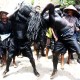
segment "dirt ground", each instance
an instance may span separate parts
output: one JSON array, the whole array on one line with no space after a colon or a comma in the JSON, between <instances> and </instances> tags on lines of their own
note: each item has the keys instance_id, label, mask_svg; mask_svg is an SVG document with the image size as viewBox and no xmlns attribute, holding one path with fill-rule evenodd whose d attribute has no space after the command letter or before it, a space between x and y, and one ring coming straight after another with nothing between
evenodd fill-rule
<instances>
[{"instance_id":1,"label":"dirt ground","mask_svg":"<svg viewBox=\"0 0 80 80\"><path fill-rule=\"evenodd\" d=\"M4 79L2 75L2 74L5 69L5 65L4 67L0 67L0 80L50 80L50 76L52 72L53 69L52 64L53 66L52 61L52 54L50 50L49 52L49 57L47 60L45 57L41 57L39 58L41 59L37 60L34 52L34 55L36 66L37 69L40 74L40 77L36 77L33 73L33 70L28 58L24 57L23 58L17 57L16 58L16 62L18 67L16 68L14 68L12 62L10 66L10 71L8 72L6 77ZM65 56L64 66L64 70L61 70L61 66L59 61L58 66L58 72L57 73L52 80L65 80L63 79L68 80L80 80L80 64L77 63L76 58L77 58L76 54L74 54L75 58L75 62L69 65L65 62L67 62L67 53Z\"/></svg>"}]
</instances>

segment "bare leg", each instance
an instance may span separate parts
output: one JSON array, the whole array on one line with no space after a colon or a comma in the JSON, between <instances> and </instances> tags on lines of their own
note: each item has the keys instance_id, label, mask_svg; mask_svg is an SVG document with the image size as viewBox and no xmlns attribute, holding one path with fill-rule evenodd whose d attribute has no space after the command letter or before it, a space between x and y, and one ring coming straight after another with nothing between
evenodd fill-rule
<instances>
[{"instance_id":1,"label":"bare leg","mask_svg":"<svg viewBox=\"0 0 80 80\"><path fill-rule=\"evenodd\" d=\"M48 60L48 56L49 48L46 48L46 57Z\"/></svg>"},{"instance_id":2,"label":"bare leg","mask_svg":"<svg viewBox=\"0 0 80 80\"><path fill-rule=\"evenodd\" d=\"M64 67L64 54L61 54L61 68L63 71Z\"/></svg>"},{"instance_id":3,"label":"bare leg","mask_svg":"<svg viewBox=\"0 0 80 80\"><path fill-rule=\"evenodd\" d=\"M17 66L15 60L15 55L13 58L13 65L15 69Z\"/></svg>"},{"instance_id":4,"label":"bare leg","mask_svg":"<svg viewBox=\"0 0 80 80\"><path fill-rule=\"evenodd\" d=\"M71 64L70 63L71 56L69 52L68 53L68 57L67 64Z\"/></svg>"},{"instance_id":5,"label":"bare leg","mask_svg":"<svg viewBox=\"0 0 80 80\"><path fill-rule=\"evenodd\" d=\"M2 57L2 63L1 67L5 65L6 63L6 54L3 54Z\"/></svg>"}]
</instances>

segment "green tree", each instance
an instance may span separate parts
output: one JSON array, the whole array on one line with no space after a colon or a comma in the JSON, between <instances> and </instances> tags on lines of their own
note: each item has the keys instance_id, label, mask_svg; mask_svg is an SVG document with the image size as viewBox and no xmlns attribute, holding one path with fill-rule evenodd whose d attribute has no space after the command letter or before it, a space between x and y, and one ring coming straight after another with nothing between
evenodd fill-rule
<instances>
[{"instance_id":1,"label":"green tree","mask_svg":"<svg viewBox=\"0 0 80 80\"><path fill-rule=\"evenodd\" d=\"M78 4L79 5L80 4L80 0L65 0L65 1L64 5L68 6L69 5L74 5Z\"/></svg>"},{"instance_id":2,"label":"green tree","mask_svg":"<svg viewBox=\"0 0 80 80\"><path fill-rule=\"evenodd\" d=\"M65 6L66 4L66 6L71 5L75 5L75 0L66 0Z\"/></svg>"},{"instance_id":3,"label":"green tree","mask_svg":"<svg viewBox=\"0 0 80 80\"><path fill-rule=\"evenodd\" d=\"M79 4L78 5L80 4L80 0L75 0L75 4Z\"/></svg>"},{"instance_id":4,"label":"green tree","mask_svg":"<svg viewBox=\"0 0 80 80\"><path fill-rule=\"evenodd\" d=\"M31 0L31 4L33 5L34 4L34 0Z\"/></svg>"}]
</instances>

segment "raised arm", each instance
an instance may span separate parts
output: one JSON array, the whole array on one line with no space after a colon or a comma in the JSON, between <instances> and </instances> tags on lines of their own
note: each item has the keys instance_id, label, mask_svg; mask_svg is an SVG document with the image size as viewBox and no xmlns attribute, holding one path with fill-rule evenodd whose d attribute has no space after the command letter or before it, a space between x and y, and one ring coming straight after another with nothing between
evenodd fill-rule
<instances>
[{"instance_id":1,"label":"raised arm","mask_svg":"<svg viewBox=\"0 0 80 80\"><path fill-rule=\"evenodd\" d=\"M54 13L54 5L50 3L50 4L47 5L43 10L41 14L43 16L46 11L49 10L50 15L52 13Z\"/></svg>"},{"instance_id":2,"label":"raised arm","mask_svg":"<svg viewBox=\"0 0 80 80\"><path fill-rule=\"evenodd\" d=\"M54 28L51 28L52 34L56 42L57 40L58 42L58 38L54 30L52 29Z\"/></svg>"}]
</instances>

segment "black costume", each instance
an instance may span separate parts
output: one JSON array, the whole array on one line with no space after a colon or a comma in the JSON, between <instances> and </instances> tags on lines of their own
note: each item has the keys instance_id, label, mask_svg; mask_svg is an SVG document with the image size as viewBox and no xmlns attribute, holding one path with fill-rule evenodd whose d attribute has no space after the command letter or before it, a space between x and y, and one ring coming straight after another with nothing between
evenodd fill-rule
<instances>
[{"instance_id":1,"label":"black costume","mask_svg":"<svg viewBox=\"0 0 80 80\"><path fill-rule=\"evenodd\" d=\"M46 6L42 13L42 16L48 9L49 11L49 22L52 27L53 27L56 32L57 36L59 40L57 42L56 41L54 45L53 56L53 63L54 69L52 75L53 76L56 72L57 71L58 57L60 53L65 53L66 51L67 50L71 52L77 52L78 58L77 60L79 64L80 62L80 48L77 42L76 38L74 34L74 32L71 26L70 28L70 25L68 25L67 21L66 21L57 14L54 10L54 5L52 4L48 4L47 7Z\"/></svg>"},{"instance_id":2,"label":"black costume","mask_svg":"<svg viewBox=\"0 0 80 80\"><path fill-rule=\"evenodd\" d=\"M31 46L31 42L30 38L27 38L27 29L29 28L28 25L29 22L32 16L29 14L33 11L29 8L31 7L29 7L25 5L23 6L13 14L10 18L11 21L13 26L12 33L12 38L10 39L9 52L8 58L7 61L6 70L4 72L4 77L5 75L9 70L9 66L11 62L13 56L18 55L16 53L20 52L18 51L22 52L23 56L28 57L29 58L33 68L34 74L37 76L39 76L39 74L36 69L35 62L33 56L32 51L30 47Z\"/></svg>"},{"instance_id":3,"label":"black costume","mask_svg":"<svg viewBox=\"0 0 80 80\"><path fill-rule=\"evenodd\" d=\"M5 23L4 24L1 20L0 22L0 37L2 38L1 35L3 35L10 34L12 30L11 28L12 26L11 27L11 23L12 22L8 21ZM7 37L7 38L3 40L1 39L0 42L0 56L4 54L6 54L6 49L8 48L9 38L11 36Z\"/></svg>"}]
</instances>

